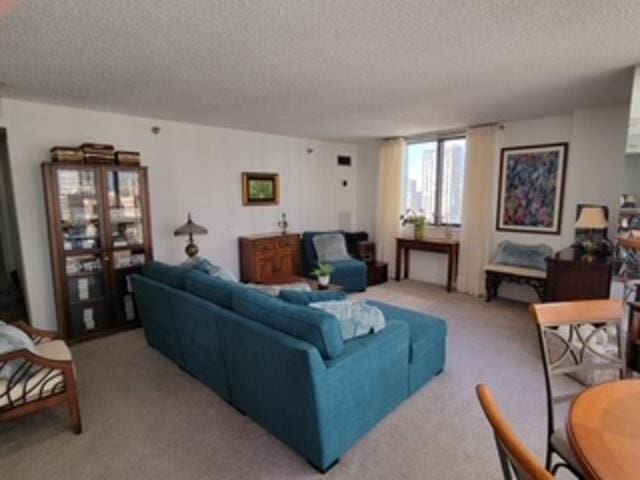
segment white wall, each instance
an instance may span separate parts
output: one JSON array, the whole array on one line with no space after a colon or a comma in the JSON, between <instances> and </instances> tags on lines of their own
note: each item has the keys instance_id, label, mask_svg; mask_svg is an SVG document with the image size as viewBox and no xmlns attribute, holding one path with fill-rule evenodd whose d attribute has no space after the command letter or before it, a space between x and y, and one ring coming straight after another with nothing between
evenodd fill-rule
<instances>
[{"instance_id":1,"label":"white wall","mask_svg":"<svg viewBox=\"0 0 640 480\"><path fill-rule=\"evenodd\" d=\"M495 222L499 168L499 150L504 147L569 141L569 148L561 235L538 235L496 231L494 226L491 242L494 251L500 241L505 240L528 244L545 243L557 250L570 245L574 238L575 211L577 203L591 203L609 205L611 221L610 234L615 232L619 197L624 187L625 148L629 106L612 106L579 110L562 115L504 123L504 129L499 131L497 140L498 150L495 162L494 184L486 187L492 190L493 203L492 222ZM442 255L423 252L411 252L411 278L418 280L444 285L446 281L446 258ZM532 290L523 286L505 284L500 291L501 296L527 301L533 301L537 298Z\"/></svg>"},{"instance_id":2,"label":"white wall","mask_svg":"<svg viewBox=\"0 0 640 480\"><path fill-rule=\"evenodd\" d=\"M6 127L24 261L29 310L33 324L47 329L55 326L54 300L40 163L48 159L49 148L54 145L77 145L86 141L111 143L120 149L141 151L143 162L149 169L153 238L156 259L174 263L183 260L184 239L173 237L173 230L185 221L187 212L191 212L195 221L209 228L209 235L197 239L202 255L237 272L238 266L237 239L239 235L277 230L276 222L283 211L288 214L291 232L309 229L331 229L337 226L338 212L350 213L352 228L370 228L370 212L363 216L365 224L359 225L356 209L357 193L357 147L352 145L218 128L4 99L0 119L0 126ZM243 207L241 201L241 171L268 171L281 173L281 205L272 207ZM337 166L336 157L341 154L352 155L354 166L350 169ZM160 135L153 135L149 130L154 125L161 127ZM347 188L340 186L343 179L350 181ZM313 148L313 153L307 154L307 148Z\"/></svg>"},{"instance_id":3,"label":"white wall","mask_svg":"<svg viewBox=\"0 0 640 480\"><path fill-rule=\"evenodd\" d=\"M358 160L356 167L357 184L356 207L358 218L358 228L368 232L372 241L375 236L378 175L378 161L379 149L382 143L379 139L378 140L364 141L357 144Z\"/></svg>"},{"instance_id":4,"label":"white wall","mask_svg":"<svg viewBox=\"0 0 640 480\"><path fill-rule=\"evenodd\" d=\"M625 151L628 117L628 106L613 106L600 108L575 110L572 114L533 120L506 123L498 138L498 147L567 141L570 143L565 187L563 217L560 235L535 235L519 233L494 232L492 243L494 251L500 241L505 240L529 244L546 243L556 250L569 246L574 240L574 229L577 204L588 203L608 205L610 214L610 237L615 234L619 205L619 195L624 188L625 164ZM537 298L532 290L524 286L512 285L505 285L501 290L500 296L525 301L535 301ZM496 161L496 179L498 176L499 161ZM494 185L494 198L497 198L497 185Z\"/></svg>"}]
</instances>

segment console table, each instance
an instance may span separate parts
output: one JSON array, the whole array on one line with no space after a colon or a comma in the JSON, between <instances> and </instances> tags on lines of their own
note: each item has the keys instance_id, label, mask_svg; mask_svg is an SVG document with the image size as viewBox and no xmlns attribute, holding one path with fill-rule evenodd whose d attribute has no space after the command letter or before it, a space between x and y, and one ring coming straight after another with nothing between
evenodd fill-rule
<instances>
[{"instance_id":1,"label":"console table","mask_svg":"<svg viewBox=\"0 0 640 480\"><path fill-rule=\"evenodd\" d=\"M408 278L410 269L410 250L415 250L446 254L448 258L447 284L446 288L448 292L452 291L457 279L459 248L459 241L455 239L439 238L429 238L422 240L403 238L397 238L395 280L400 281L402 274L402 267L404 264L404 273L403 278Z\"/></svg>"}]
</instances>

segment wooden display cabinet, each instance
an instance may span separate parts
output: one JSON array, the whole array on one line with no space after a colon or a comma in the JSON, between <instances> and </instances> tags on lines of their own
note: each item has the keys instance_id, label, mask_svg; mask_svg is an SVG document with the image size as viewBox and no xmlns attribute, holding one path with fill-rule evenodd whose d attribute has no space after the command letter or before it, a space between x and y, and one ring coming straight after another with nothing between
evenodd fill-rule
<instances>
[{"instance_id":1,"label":"wooden display cabinet","mask_svg":"<svg viewBox=\"0 0 640 480\"><path fill-rule=\"evenodd\" d=\"M110 333L139 325L136 313L129 276L140 271L143 263L152 259L152 246L147 171L146 167L132 166L44 163L42 167L47 209L52 268L59 328L67 341L76 341Z\"/></svg>"},{"instance_id":2,"label":"wooden display cabinet","mask_svg":"<svg viewBox=\"0 0 640 480\"><path fill-rule=\"evenodd\" d=\"M240 269L240 274L242 282L267 283L278 283L279 279L288 279L294 276L300 275L301 255L300 236L296 233L286 234L271 233L239 237Z\"/></svg>"}]
</instances>

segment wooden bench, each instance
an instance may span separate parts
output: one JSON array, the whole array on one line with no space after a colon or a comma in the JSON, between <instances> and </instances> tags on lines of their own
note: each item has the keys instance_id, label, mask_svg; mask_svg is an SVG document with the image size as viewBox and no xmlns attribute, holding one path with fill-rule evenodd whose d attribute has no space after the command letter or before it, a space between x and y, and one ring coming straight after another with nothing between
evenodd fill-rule
<instances>
[{"instance_id":1,"label":"wooden bench","mask_svg":"<svg viewBox=\"0 0 640 480\"><path fill-rule=\"evenodd\" d=\"M522 245L507 241L503 241L498 247L495 261L485 266L485 274L486 302L497 296L499 286L503 282L507 282L530 285L535 290L541 302L545 302L546 282L547 270L541 268L545 261L552 253L551 248L545 245Z\"/></svg>"}]
</instances>

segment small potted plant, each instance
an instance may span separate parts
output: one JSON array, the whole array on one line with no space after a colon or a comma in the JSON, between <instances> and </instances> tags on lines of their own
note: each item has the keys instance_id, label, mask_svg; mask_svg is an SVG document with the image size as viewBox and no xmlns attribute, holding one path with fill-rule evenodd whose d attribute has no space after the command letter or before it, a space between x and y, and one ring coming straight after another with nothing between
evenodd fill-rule
<instances>
[{"instance_id":1,"label":"small potted plant","mask_svg":"<svg viewBox=\"0 0 640 480\"><path fill-rule=\"evenodd\" d=\"M414 238L417 240L424 240L424 234L427 221L427 217L422 209L416 212L411 209L407 209L405 213L400 216L402 226L407 226L405 225L410 224L414 226Z\"/></svg>"},{"instance_id":2,"label":"small potted plant","mask_svg":"<svg viewBox=\"0 0 640 480\"><path fill-rule=\"evenodd\" d=\"M330 281L330 276L334 269L331 265L327 264L319 263L317 268L310 273L318 279L318 284L320 289L324 289L328 288Z\"/></svg>"}]
</instances>

